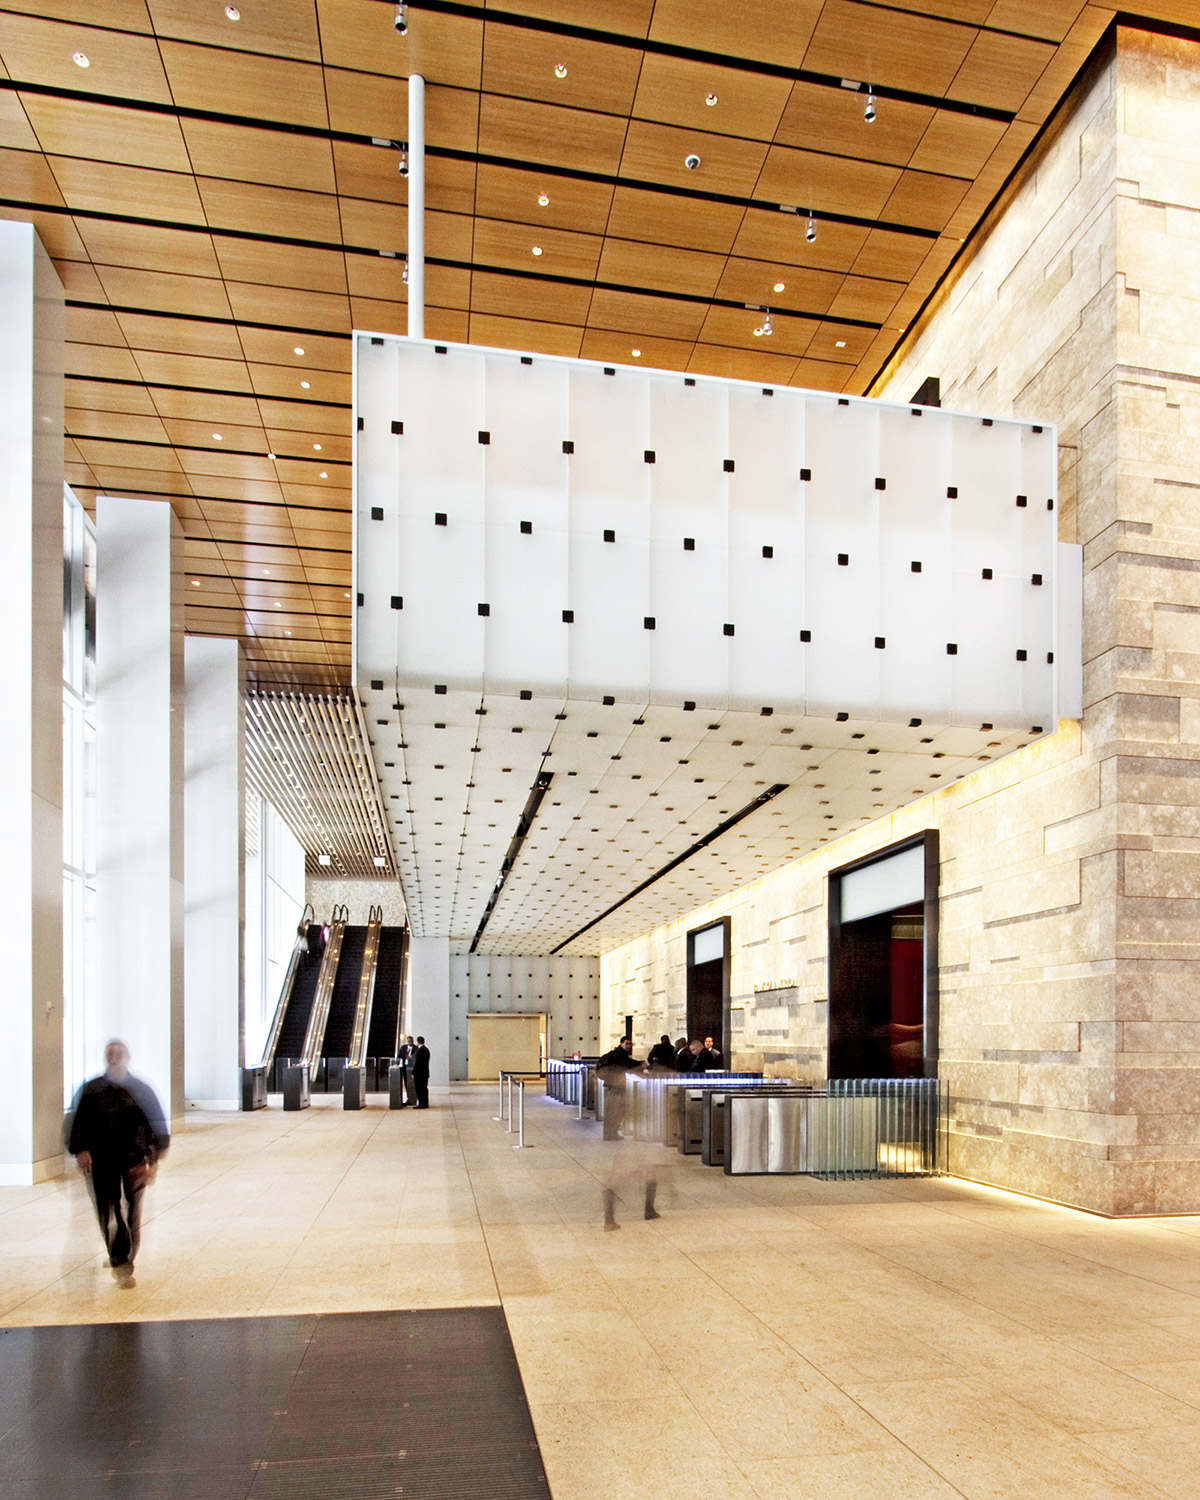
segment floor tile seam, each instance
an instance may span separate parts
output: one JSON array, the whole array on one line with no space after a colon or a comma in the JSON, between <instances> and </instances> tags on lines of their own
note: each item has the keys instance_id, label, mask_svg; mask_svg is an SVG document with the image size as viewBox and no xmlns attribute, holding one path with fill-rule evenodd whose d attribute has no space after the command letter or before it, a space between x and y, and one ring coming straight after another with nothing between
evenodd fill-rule
<instances>
[{"instance_id":1,"label":"floor tile seam","mask_svg":"<svg viewBox=\"0 0 1200 1500\"><path fill-rule=\"evenodd\" d=\"M448 1103L453 1124L455 1145L470 1192L477 1226L482 1236L490 1275L498 1305L504 1310L504 1301L488 1236L487 1229L479 1203L475 1180L459 1126L458 1110L452 1094ZM505 1322L507 1330L507 1316L505 1312Z\"/></svg>"}]
</instances>

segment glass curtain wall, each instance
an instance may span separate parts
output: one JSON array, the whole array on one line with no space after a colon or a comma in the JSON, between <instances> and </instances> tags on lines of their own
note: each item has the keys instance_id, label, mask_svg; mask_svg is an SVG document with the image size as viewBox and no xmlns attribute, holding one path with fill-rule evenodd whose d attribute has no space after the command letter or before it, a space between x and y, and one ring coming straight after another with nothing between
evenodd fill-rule
<instances>
[{"instance_id":1,"label":"glass curtain wall","mask_svg":"<svg viewBox=\"0 0 1200 1500\"><path fill-rule=\"evenodd\" d=\"M96 883L95 530L79 501L68 488L64 490L63 657L63 917L64 1097L68 1105L80 1084L95 1070L102 1039L94 1035Z\"/></svg>"},{"instance_id":2,"label":"glass curtain wall","mask_svg":"<svg viewBox=\"0 0 1200 1500\"><path fill-rule=\"evenodd\" d=\"M251 1064L261 1056L293 947L306 899L305 850L271 803L253 795L248 798L246 826L246 1060Z\"/></svg>"}]
</instances>

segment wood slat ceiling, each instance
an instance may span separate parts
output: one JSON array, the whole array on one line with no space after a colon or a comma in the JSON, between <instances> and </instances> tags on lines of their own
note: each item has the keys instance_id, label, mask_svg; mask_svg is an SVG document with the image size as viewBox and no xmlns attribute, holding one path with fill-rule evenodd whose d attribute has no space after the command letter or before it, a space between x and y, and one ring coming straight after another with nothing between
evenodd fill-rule
<instances>
[{"instance_id":1,"label":"wood slat ceiling","mask_svg":"<svg viewBox=\"0 0 1200 1500\"><path fill-rule=\"evenodd\" d=\"M1113 8L1083 0L668 0L514 0L506 4L414 3L404 37L383 0L23 0L0 7L0 216L33 220L55 261L68 293L67 478L88 504L99 489L172 499L188 536L188 630L243 638L251 681L264 686L345 687L350 671L350 330L405 331L406 186L391 144L406 135L407 74L427 77L427 336L863 393L1113 20ZM1172 24L1196 23L1196 0L1137 0L1123 11ZM773 337L754 337L764 306L773 310ZM867 87L875 91L876 121L864 121Z\"/></svg>"}]
</instances>

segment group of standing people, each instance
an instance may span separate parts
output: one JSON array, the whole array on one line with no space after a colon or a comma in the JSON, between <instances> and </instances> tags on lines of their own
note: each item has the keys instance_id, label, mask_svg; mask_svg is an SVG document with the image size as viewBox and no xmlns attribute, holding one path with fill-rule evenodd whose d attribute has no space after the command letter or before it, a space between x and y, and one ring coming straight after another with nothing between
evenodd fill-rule
<instances>
[{"instance_id":1,"label":"group of standing people","mask_svg":"<svg viewBox=\"0 0 1200 1500\"><path fill-rule=\"evenodd\" d=\"M663 1034L657 1044L651 1048L647 1058L647 1064L652 1070L656 1069L684 1073L693 1072L724 1071L725 1064L721 1050L711 1035L702 1040L694 1039L690 1042L682 1035L673 1044L668 1034Z\"/></svg>"},{"instance_id":2,"label":"group of standing people","mask_svg":"<svg viewBox=\"0 0 1200 1500\"><path fill-rule=\"evenodd\" d=\"M401 1108L411 1104L418 1108L429 1108L430 1053L423 1036L417 1036L414 1043L414 1037L409 1034L399 1049L395 1061L402 1071Z\"/></svg>"}]
</instances>

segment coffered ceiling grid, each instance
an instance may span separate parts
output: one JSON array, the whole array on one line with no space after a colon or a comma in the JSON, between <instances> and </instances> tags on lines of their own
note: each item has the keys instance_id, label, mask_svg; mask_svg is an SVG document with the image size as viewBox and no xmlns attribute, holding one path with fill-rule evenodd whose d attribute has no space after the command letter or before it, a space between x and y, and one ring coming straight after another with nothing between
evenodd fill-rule
<instances>
[{"instance_id":1,"label":"coffered ceiling grid","mask_svg":"<svg viewBox=\"0 0 1200 1500\"><path fill-rule=\"evenodd\" d=\"M100 489L172 499L188 535L188 629L243 638L252 679L264 685L342 686L350 680L350 328L404 331L405 186L391 142L405 134L407 73L420 70L428 85L427 333L433 337L855 392L867 386L1112 19L1112 9L1082 0L802 0L716 4L709 0L538 0L522 5L412 4L403 38L385 0L245 0L234 22L218 0L29 0L0 7L0 214L35 221L68 289L68 478L87 501ZM1193 0L1140 0L1136 12L1166 22L1195 22ZM864 120L867 86L875 89L876 121ZM769 304L773 334L753 334Z\"/></svg>"}]
</instances>

